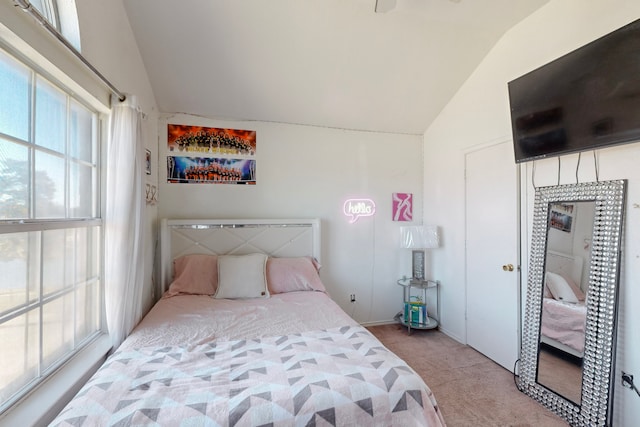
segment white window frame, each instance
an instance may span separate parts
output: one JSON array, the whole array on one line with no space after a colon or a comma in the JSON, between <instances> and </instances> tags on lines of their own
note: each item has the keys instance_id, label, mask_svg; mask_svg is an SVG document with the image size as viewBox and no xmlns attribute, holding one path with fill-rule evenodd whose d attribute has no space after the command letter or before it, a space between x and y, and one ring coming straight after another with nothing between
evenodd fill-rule
<instances>
[{"instance_id":1,"label":"white window frame","mask_svg":"<svg viewBox=\"0 0 640 427\"><path fill-rule=\"evenodd\" d=\"M35 94L36 75L43 77L46 81L62 91L67 98L67 112L64 119L69 120L69 106L72 99L88 108L97 118L93 131L93 137L97 139L94 159L96 171L96 188L93 196L97 204L90 218L68 218L68 197L65 203L65 218L53 219L33 219L33 206L29 210L29 218L0 220L0 234L92 227L100 227L100 234L98 250L99 256L98 280L99 284L99 328L88 336L74 344L74 349L45 369L40 371L38 376L17 394L5 402L0 402L0 424L17 425L37 424L53 418L66 402L75 394L86 378L100 364L111 347L111 343L106 332L104 296L104 233L102 208L104 199L101 190L104 186L105 171L100 162L106 145L106 130L107 122L104 109L96 109L93 100L85 101L74 91L45 71L41 66L26 59L23 55L0 42L0 48L19 62L31 69L32 77L30 84ZM34 141L20 141L12 137L3 135L3 139L30 147L33 152L35 146ZM38 302L29 304L29 308L46 305L41 293ZM30 120L31 133L29 139L33 138L33 129L35 125L32 114ZM65 163L73 159L70 153L64 152ZM39 357L42 361L42 344L40 344ZM33 177L34 169L30 165L30 173ZM42 318L39 327L42 328Z\"/></svg>"}]
</instances>

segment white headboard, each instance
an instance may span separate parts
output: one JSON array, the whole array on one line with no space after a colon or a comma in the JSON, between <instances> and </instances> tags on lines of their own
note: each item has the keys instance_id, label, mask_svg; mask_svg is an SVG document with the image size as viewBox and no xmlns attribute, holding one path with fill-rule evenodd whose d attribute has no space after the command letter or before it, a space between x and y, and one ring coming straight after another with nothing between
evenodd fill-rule
<instances>
[{"instance_id":1,"label":"white headboard","mask_svg":"<svg viewBox=\"0 0 640 427\"><path fill-rule=\"evenodd\" d=\"M571 278L578 286L582 287L583 258L580 256L548 250L546 258L546 270L555 273Z\"/></svg>"},{"instance_id":2,"label":"white headboard","mask_svg":"<svg viewBox=\"0 0 640 427\"><path fill-rule=\"evenodd\" d=\"M311 256L320 261L320 219L165 219L161 220L160 243L161 277L160 284L162 293L167 289L173 277L173 259L188 254L209 254L222 255L231 254L240 255L252 253L263 253L270 256L286 257Z\"/></svg>"}]
</instances>

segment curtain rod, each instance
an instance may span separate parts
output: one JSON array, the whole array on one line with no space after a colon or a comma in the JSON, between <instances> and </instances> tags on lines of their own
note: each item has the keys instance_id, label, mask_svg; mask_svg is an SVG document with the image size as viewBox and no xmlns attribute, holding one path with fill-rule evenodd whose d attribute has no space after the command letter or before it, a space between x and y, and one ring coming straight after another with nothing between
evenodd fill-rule
<instances>
[{"instance_id":1,"label":"curtain rod","mask_svg":"<svg viewBox=\"0 0 640 427\"><path fill-rule=\"evenodd\" d=\"M14 3L24 11L29 14L51 34L69 50L104 83L106 84L113 94L117 96L120 102L126 100L126 95L120 91L108 80L72 45L69 42L56 28L52 26L46 18L27 0L14 0Z\"/></svg>"}]
</instances>

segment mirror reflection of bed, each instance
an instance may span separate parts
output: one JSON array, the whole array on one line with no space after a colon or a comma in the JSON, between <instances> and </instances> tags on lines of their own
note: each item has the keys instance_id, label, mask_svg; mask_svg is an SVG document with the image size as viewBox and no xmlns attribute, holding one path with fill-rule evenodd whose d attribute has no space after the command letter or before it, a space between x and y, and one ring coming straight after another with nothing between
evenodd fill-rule
<instances>
[{"instance_id":1,"label":"mirror reflection of bed","mask_svg":"<svg viewBox=\"0 0 640 427\"><path fill-rule=\"evenodd\" d=\"M549 222L542 307L539 354L538 359L537 382L552 391L579 405L581 401L582 379L582 363L584 354L586 317L587 309L585 304L588 292L588 270L590 263L590 246L594 215L594 202L584 202L553 204L549 212L560 212L569 219L558 226Z\"/></svg>"}]
</instances>

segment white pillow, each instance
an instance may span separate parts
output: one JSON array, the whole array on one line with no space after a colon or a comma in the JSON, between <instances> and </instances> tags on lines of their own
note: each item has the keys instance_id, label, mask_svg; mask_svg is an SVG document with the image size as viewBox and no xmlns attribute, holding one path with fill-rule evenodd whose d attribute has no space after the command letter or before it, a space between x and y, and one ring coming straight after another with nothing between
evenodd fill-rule
<instances>
[{"instance_id":1,"label":"white pillow","mask_svg":"<svg viewBox=\"0 0 640 427\"><path fill-rule=\"evenodd\" d=\"M560 275L550 272L546 272L546 284L554 299L572 303L578 303L578 300L576 296L568 282Z\"/></svg>"},{"instance_id":2,"label":"white pillow","mask_svg":"<svg viewBox=\"0 0 640 427\"><path fill-rule=\"evenodd\" d=\"M254 254L235 256L230 255L222 256L218 256L218 288L213 298L222 299L256 298L269 296L266 278L266 266L267 256L264 254Z\"/></svg>"}]
</instances>

